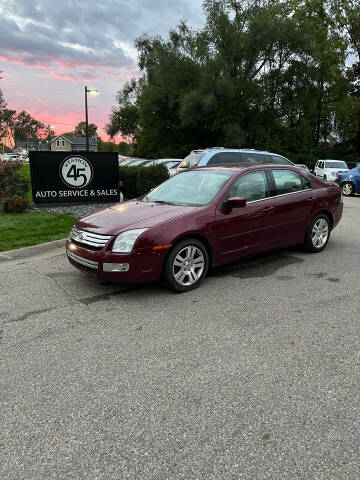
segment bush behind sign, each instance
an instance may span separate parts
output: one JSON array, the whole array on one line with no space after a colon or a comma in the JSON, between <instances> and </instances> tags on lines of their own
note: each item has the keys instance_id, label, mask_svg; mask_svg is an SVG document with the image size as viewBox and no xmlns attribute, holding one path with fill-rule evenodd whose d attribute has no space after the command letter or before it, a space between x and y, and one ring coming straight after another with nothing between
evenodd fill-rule
<instances>
[{"instance_id":1,"label":"bush behind sign","mask_svg":"<svg viewBox=\"0 0 360 480\"><path fill-rule=\"evenodd\" d=\"M127 166L119 166L119 178L123 183L122 192L123 190L124 197L128 199L135 198L149 192L150 190L169 178L169 172L165 165L159 164L147 167Z\"/></svg>"}]
</instances>

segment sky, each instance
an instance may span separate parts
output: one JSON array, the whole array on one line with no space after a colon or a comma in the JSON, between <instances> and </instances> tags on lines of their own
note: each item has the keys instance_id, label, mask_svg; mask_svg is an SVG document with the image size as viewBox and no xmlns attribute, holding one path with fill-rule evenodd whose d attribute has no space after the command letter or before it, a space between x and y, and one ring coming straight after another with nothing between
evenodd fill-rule
<instances>
[{"instance_id":1,"label":"sky","mask_svg":"<svg viewBox=\"0 0 360 480\"><path fill-rule=\"evenodd\" d=\"M88 97L89 111L89 122L99 125L98 132L103 139L107 138L103 128L108 121L111 108L116 105L116 94L126 81L141 74L137 65L137 54L134 44L135 38L145 33L166 37L169 29L177 25L181 19L187 19L189 25L196 28L201 26L204 20L201 8L202 0L0 0L0 85L9 108L19 111L25 110L39 120L55 126L55 134L71 131L77 123L84 120L84 86L97 89L100 95Z\"/></svg>"}]
</instances>

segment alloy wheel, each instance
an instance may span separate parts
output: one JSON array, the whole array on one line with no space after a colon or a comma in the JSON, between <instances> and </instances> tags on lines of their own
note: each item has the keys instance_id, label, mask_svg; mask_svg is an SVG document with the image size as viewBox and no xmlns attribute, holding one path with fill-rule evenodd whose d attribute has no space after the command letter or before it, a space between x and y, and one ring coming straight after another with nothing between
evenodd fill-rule
<instances>
[{"instance_id":1,"label":"alloy wheel","mask_svg":"<svg viewBox=\"0 0 360 480\"><path fill-rule=\"evenodd\" d=\"M313 227L311 237L314 247L318 248L322 248L326 243L328 239L329 233L329 226L327 221L323 218L319 218L315 223Z\"/></svg>"},{"instance_id":2,"label":"alloy wheel","mask_svg":"<svg viewBox=\"0 0 360 480\"><path fill-rule=\"evenodd\" d=\"M346 196L350 196L352 194L353 190L353 188L351 184L349 183L345 183L342 188L343 194Z\"/></svg>"},{"instance_id":3,"label":"alloy wheel","mask_svg":"<svg viewBox=\"0 0 360 480\"><path fill-rule=\"evenodd\" d=\"M203 253L197 246L189 245L179 251L179 252L174 259L172 269L174 278L179 285L186 286L190 286L196 283L201 277L205 267L205 258Z\"/></svg>"}]
</instances>

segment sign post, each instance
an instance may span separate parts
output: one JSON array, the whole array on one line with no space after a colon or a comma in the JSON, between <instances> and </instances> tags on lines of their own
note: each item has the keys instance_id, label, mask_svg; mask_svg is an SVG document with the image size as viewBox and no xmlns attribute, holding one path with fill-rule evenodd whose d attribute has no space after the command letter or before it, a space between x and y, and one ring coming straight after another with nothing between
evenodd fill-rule
<instances>
[{"instance_id":1,"label":"sign post","mask_svg":"<svg viewBox=\"0 0 360 480\"><path fill-rule=\"evenodd\" d=\"M29 155L33 200L35 204L52 204L93 203L113 203L119 201L119 182L118 157L116 153L109 153L81 152L77 153L63 152L47 152L31 151Z\"/></svg>"}]
</instances>

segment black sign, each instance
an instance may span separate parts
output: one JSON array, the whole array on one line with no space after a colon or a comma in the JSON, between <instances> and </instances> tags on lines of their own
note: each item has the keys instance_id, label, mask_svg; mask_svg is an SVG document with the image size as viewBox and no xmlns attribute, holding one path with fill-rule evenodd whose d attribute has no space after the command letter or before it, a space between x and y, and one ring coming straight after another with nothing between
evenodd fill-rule
<instances>
[{"instance_id":1,"label":"black sign","mask_svg":"<svg viewBox=\"0 0 360 480\"><path fill-rule=\"evenodd\" d=\"M29 154L33 200L35 204L56 204L100 202L103 203L119 201L119 182L118 159L117 153L106 153L84 152L79 153L61 152L43 152L33 151Z\"/></svg>"}]
</instances>

